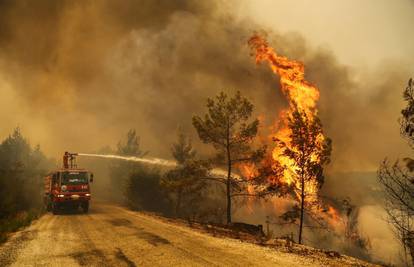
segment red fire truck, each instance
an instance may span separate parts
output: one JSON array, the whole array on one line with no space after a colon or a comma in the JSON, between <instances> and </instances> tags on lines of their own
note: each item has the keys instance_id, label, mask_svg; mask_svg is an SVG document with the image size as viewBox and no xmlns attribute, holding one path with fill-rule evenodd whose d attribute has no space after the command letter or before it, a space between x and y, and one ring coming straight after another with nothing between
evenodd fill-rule
<instances>
[{"instance_id":1,"label":"red fire truck","mask_svg":"<svg viewBox=\"0 0 414 267\"><path fill-rule=\"evenodd\" d=\"M44 180L44 201L47 211L52 211L54 215L64 208L73 208L78 209L80 206L84 212L87 213L89 209L89 202L91 198L91 194L90 185L93 181L93 174L84 169L77 168L76 159L77 154L73 153L65 152L63 159L63 168L53 171L46 176Z\"/></svg>"}]
</instances>

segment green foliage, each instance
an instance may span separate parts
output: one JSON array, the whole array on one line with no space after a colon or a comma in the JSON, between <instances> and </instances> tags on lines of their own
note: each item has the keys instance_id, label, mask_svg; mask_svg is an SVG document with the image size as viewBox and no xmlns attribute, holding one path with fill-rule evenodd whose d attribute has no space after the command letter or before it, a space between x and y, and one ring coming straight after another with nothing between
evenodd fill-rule
<instances>
[{"instance_id":1,"label":"green foliage","mask_svg":"<svg viewBox=\"0 0 414 267\"><path fill-rule=\"evenodd\" d=\"M140 147L140 139L138 135L137 137L136 130L134 129L130 129L127 134L125 142L121 141L120 141L117 146L117 152L119 155L128 156L133 156L140 157L144 156L149 152L143 152Z\"/></svg>"},{"instance_id":2,"label":"green foliage","mask_svg":"<svg viewBox=\"0 0 414 267\"><path fill-rule=\"evenodd\" d=\"M156 212L160 212L167 215L169 214L171 209L169 204L167 192L160 185L162 175L158 169L146 167L147 166L138 166L134 171L129 177L127 182L125 196L126 194L127 202L128 206L133 209L151 211Z\"/></svg>"},{"instance_id":3,"label":"green foliage","mask_svg":"<svg viewBox=\"0 0 414 267\"><path fill-rule=\"evenodd\" d=\"M111 163L110 170L110 175L113 193L115 197L113 200L126 203L130 208L138 210L144 210L168 214L170 209L167 192L160 185L162 175L161 174L159 169L149 167L141 163L115 160ZM141 150L140 139L135 130L131 128L128 132L125 139L118 142L116 154L124 156L128 156L143 157L149 153Z\"/></svg>"},{"instance_id":4,"label":"green foliage","mask_svg":"<svg viewBox=\"0 0 414 267\"><path fill-rule=\"evenodd\" d=\"M235 96L229 99L226 93L222 92L214 99L208 98L207 103L208 113L202 118L198 116L193 116L193 125L196 129L201 141L207 144L211 144L220 152L219 157L227 163L230 159L232 163L239 161L243 161L244 156L250 156L252 151L250 145L257 134L259 122L258 119L249 122L253 110L253 106L248 99L241 96L240 92L237 92ZM226 155L228 149L231 155L238 157L228 159Z\"/></svg>"},{"instance_id":5,"label":"green foliage","mask_svg":"<svg viewBox=\"0 0 414 267\"><path fill-rule=\"evenodd\" d=\"M110 181L112 192L113 200L121 203L124 199L124 192L131 174L135 172L140 170L142 164L135 162L130 162L118 160L113 160L110 165ZM116 154L124 156L130 156L141 157L145 156L148 152L142 151L140 145L140 139L137 135L135 129L130 129L127 134L125 139L118 142Z\"/></svg>"},{"instance_id":6,"label":"green foliage","mask_svg":"<svg viewBox=\"0 0 414 267\"><path fill-rule=\"evenodd\" d=\"M33 149L27 141L21 134L20 129L16 128L13 133L0 144L0 219L8 217L19 212L41 207L42 205L42 195L43 177L51 166L51 164L42 153L38 145Z\"/></svg>"},{"instance_id":7,"label":"green foliage","mask_svg":"<svg viewBox=\"0 0 414 267\"><path fill-rule=\"evenodd\" d=\"M407 106L401 111L402 116L400 119L401 131L401 135L407 140L412 148L414 144L414 83L412 79L413 78L409 79L408 84L403 93L403 97L406 102L407 102Z\"/></svg>"},{"instance_id":8,"label":"green foliage","mask_svg":"<svg viewBox=\"0 0 414 267\"><path fill-rule=\"evenodd\" d=\"M207 114L202 118L198 116L193 116L193 125L197 131L199 137L205 144L210 144L217 150L217 154L213 162L220 164L224 164L227 168L227 175L226 179L219 177L215 178L217 182L223 182L226 186L227 214L227 223L231 223L232 203L233 193L235 189L240 191L246 181L232 178L232 173L234 165L244 162L249 162L256 161L262 158L265 152L265 146L254 151L252 148L253 141L257 134L259 122L257 119L249 121L253 110L253 106L247 98L241 96L240 92L237 92L235 96L230 98L223 92L213 99L209 98L207 101Z\"/></svg>"},{"instance_id":9,"label":"green foliage","mask_svg":"<svg viewBox=\"0 0 414 267\"><path fill-rule=\"evenodd\" d=\"M171 150L172 155L179 165L181 165L190 160L194 159L197 153L196 152L193 147L190 139L186 138L185 134L180 131L178 133L178 138L177 142L172 145Z\"/></svg>"},{"instance_id":10,"label":"green foliage","mask_svg":"<svg viewBox=\"0 0 414 267\"><path fill-rule=\"evenodd\" d=\"M0 220L0 244L8 239L7 238L7 233L14 232L20 229L20 228L28 226L33 220L38 218L41 214L41 210L39 209L31 209L31 210L23 212L21 212L13 216L6 219Z\"/></svg>"},{"instance_id":11,"label":"green foliage","mask_svg":"<svg viewBox=\"0 0 414 267\"><path fill-rule=\"evenodd\" d=\"M202 200L202 194L205 187L205 182L204 178L208 176L209 166L205 161L195 160L196 152L192 146L191 142L182 132L178 132L178 141L172 145L171 151L173 156L177 162L178 166L165 174L161 182L161 185L168 190L175 205L175 215L183 217L194 217L199 213L198 211L199 205Z\"/></svg>"}]
</instances>

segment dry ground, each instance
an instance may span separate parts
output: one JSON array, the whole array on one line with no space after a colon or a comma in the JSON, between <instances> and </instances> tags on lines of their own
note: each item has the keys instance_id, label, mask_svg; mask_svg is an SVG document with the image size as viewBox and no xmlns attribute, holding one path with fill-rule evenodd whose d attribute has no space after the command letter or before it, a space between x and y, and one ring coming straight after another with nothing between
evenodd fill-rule
<instances>
[{"instance_id":1,"label":"dry ground","mask_svg":"<svg viewBox=\"0 0 414 267\"><path fill-rule=\"evenodd\" d=\"M287 253L280 250L256 245L229 238L215 237L188 227L137 212L130 211L125 208L109 204L93 202L89 214L82 214L78 213L57 215L46 214L27 228L12 235L8 241L0 247L0 266L78 266L82 265L93 266L367 266L366 264L348 257L329 257L322 254L314 256Z\"/></svg>"}]
</instances>

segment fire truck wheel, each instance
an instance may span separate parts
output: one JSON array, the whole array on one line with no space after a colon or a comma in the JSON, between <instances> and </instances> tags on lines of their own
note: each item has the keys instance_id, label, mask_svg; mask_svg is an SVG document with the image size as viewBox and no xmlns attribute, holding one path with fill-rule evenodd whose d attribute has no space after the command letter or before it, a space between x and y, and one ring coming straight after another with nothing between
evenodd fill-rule
<instances>
[{"instance_id":1,"label":"fire truck wheel","mask_svg":"<svg viewBox=\"0 0 414 267\"><path fill-rule=\"evenodd\" d=\"M84 202L81 206L84 213L88 213L89 208L89 204L87 201L85 204Z\"/></svg>"},{"instance_id":2,"label":"fire truck wheel","mask_svg":"<svg viewBox=\"0 0 414 267\"><path fill-rule=\"evenodd\" d=\"M46 211L48 212L52 211L52 207L51 203L47 203L46 206Z\"/></svg>"}]
</instances>

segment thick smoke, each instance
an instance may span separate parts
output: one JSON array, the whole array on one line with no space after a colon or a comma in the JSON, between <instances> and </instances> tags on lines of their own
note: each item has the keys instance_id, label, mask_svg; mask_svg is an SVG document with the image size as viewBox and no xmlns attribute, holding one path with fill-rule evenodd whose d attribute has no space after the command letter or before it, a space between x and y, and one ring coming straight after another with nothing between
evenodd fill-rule
<instances>
[{"instance_id":1,"label":"thick smoke","mask_svg":"<svg viewBox=\"0 0 414 267\"><path fill-rule=\"evenodd\" d=\"M126 129L136 127L151 154L167 157L169 144L174 136L173 132L179 124L193 135L190 119L192 115L203 111L205 99L221 90L229 92L240 90L253 99L258 114L264 115L267 126L274 122L278 112L285 103L278 87L278 80L265 68L255 68L245 42L254 29L262 29L251 21L236 21L219 1L214 5L200 4L200 1L157 2L151 1L126 1L116 4L112 1L2 1L0 12L0 79L2 91L9 96L2 99L3 112L12 113L2 130L4 135L17 124L31 132L35 141L40 143L49 152L56 154L68 148L84 151L115 142ZM320 113L328 133L334 141L333 168L351 170L365 168L375 168L382 155L390 155L389 150L401 151L396 122L398 115L401 89L409 75L387 68L377 75L371 75L358 82L353 78L351 70L341 65L329 51L311 49L298 34L280 35L273 32L270 36L278 52L293 58L305 61L309 81L316 83L321 90Z\"/></svg>"},{"instance_id":2,"label":"thick smoke","mask_svg":"<svg viewBox=\"0 0 414 267\"><path fill-rule=\"evenodd\" d=\"M5 87L15 95L12 102L3 103L4 109L15 114L18 123L30 130L47 151L58 153L65 148L86 150L112 143L129 127L136 127L148 149L159 155L166 156L174 131L179 123L189 132L191 115L202 112L205 99L221 90L230 91L240 90L253 99L258 114L264 114L267 123L273 122L278 111L285 103L278 89L277 79L268 70L255 67L245 44L253 29L261 29L251 21L237 21L223 10L223 5L202 4L198 1L159 2L147 1L125 1L118 5L111 1L41 1L36 3L28 1L3 1L0 11L1 77ZM371 76L358 83L353 79L351 71L338 63L329 51L309 49L301 37L294 34L282 36L272 32L273 44L280 53L305 61L309 80L321 88L321 116L330 135L334 141L334 158L335 168L357 169L376 166L380 155L387 155L389 148L400 148L395 128L398 114L399 93L408 75L393 71L390 75L385 69L379 76ZM386 135L389 146L377 145ZM16 125L7 125L4 131L8 130Z\"/></svg>"},{"instance_id":3,"label":"thick smoke","mask_svg":"<svg viewBox=\"0 0 414 267\"><path fill-rule=\"evenodd\" d=\"M18 122L31 131L46 150L57 153L66 147L83 150L110 143L129 128L136 127L151 152L165 156L168 151L168 145L174 136L173 131L179 123L188 129L192 114L201 111L207 96L211 96L221 90L242 90L253 96L256 91L263 99L276 98L272 92L272 77L268 74L256 74L253 80L249 74L254 68L250 61L248 50L244 45L249 32L242 27L233 23L231 18L219 15L214 5L207 7L191 1L184 1L180 4L170 4L166 1L156 4L151 1L136 2L130 1L116 6L112 1L44 2L40 5L32 2L16 1L2 4L1 73L4 88L12 87L15 103L5 103L9 110L15 110Z\"/></svg>"},{"instance_id":4,"label":"thick smoke","mask_svg":"<svg viewBox=\"0 0 414 267\"><path fill-rule=\"evenodd\" d=\"M141 138L143 147L156 157L169 157L169 148L178 125L197 140L191 125L191 117L204 111L205 99L223 90L231 94L239 89L254 102L257 116L264 115L263 135L266 136L277 118L278 112L286 103L279 89L278 80L266 66L255 67L246 43L253 31L264 29L250 19L241 18L230 11L231 4L218 1L153 1L149 0L133 1L0 1L0 105L1 135L5 136L18 124L30 135L33 142L40 143L49 155L59 156L64 150L81 151L93 151L108 144L112 145L130 128L136 128ZM341 64L329 50L312 48L299 34L278 34L275 29L265 29L269 34L269 39L278 53L305 62L307 78L321 89L320 114L328 136L333 139L333 152L330 172L362 170L374 170L382 157L408 154L404 143L399 139L397 119L401 104L401 92L409 76L401 67L389 62L374 72L357 77L353 70ZM344 182L336 183L334 175L327 177L327 192L334 194L342 189Z\"/></svg>"}]
</instances>

